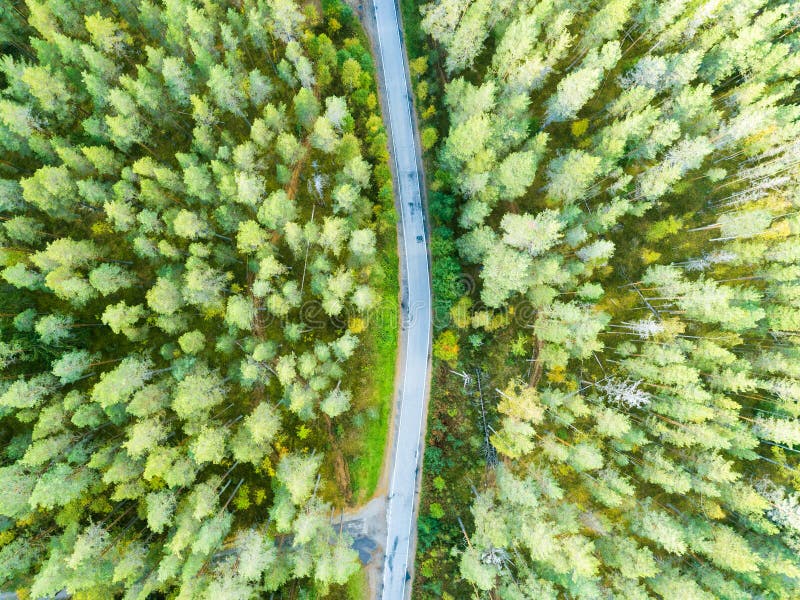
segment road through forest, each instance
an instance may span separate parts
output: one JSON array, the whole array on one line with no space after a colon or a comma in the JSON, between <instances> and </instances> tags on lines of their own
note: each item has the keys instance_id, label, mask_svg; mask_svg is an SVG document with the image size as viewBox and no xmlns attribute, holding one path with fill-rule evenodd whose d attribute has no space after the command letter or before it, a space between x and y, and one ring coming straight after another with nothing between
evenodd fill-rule
<instances>
[{"instance_id":1,"label":"road through forest","mask_svg":"<svg viewBox=\"0 0 800 600\"><path fill-rule=\"evenodd\" d=\"M415 125L399 11L396 0L373 0L377 43L382 71L379 81L388 112L392 156L397 186L397 204L400 210L401 232L400 262L405 283L402 312L405 330L405 353L402 360L395 417L396 423L387 509L387 534L381 596L382 600L403 600L410 592L410 570L413 566L416 526L417 492L421 469L423 425L426 417L426 398L429 377L431 338L431 294L427 239Z\"/></svg>"}]
</instances>

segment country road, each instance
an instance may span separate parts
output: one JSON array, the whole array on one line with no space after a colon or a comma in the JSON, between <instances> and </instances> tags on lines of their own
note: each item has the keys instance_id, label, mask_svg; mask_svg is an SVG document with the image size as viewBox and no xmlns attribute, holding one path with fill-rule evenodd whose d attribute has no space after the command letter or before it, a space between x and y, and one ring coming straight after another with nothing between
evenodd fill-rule
<instances>
[{"instance_id":1,"label":"country road","mask_svg":"<svg viewBox=\"0 0 800 600\"><path fill-rule=\"evenodd\" d=\"M382 71L379 83L387 108L401 225L401 267L406 285L403 306L406 339L396 411L396 423L387 511L387 534L381 596L382 600L402 600L410 594L410 571L412 567L416 533L417 491L421 469L423 425L426 417L426 396L429 377L431 340L431 293L425 213L422 200L417 141L398 6L396 0L373 0L377 42Z\"/></svg>"}]
</instances>

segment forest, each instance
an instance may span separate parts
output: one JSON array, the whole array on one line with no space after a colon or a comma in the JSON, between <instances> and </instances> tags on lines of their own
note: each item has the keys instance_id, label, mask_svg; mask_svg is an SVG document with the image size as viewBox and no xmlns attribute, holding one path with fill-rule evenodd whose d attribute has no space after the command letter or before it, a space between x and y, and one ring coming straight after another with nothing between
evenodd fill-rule
<instances>
[{"instance_id":1,"label":"forest","mask_svg":"<svg viewBox=\"0 0 800 600\"><path fill-rule=\"evenodd\" d=\"M393 430L398 341L414 317L402 303L396 198L376 65L377 25L362 27L371 3L339 0L4 0L0 12L0 592L28 598L221 600L347 598L373 596L343 514L382 497ZM795 600L800 592L800 8L795 0L398 0L425 175L428 234L433 295L432 374L416 540L412 597L421 600L673 600Z\"/></svg>"},{"instance_id":2,"label":"forest","mask_svg":"<svg viewBox=\"0 0 800 600\"><path fill-rule=\"evenodd\" d=\"M5 0L0 9L0 587L23 598L49 598L62 591L81 599L213 599L345 597L344 585L361 569L349 537L335 526L334 511L372 494L381 460L393 373L397 324L370 321L377 308L396 314L397 281L395 216L387 149L369 48L353 11L338 0L304 4L288 0Z\"/></svg>"},{"instance_id":3,"label":"forest","mask_svg":"<svg viewBox=\"0 0 800 600\"><path fill-rule=\"evenodd\" d=\"M800 109L797 92L800 55L797 3L767 0L443 0L421 4L403 1L413 83L428 171L436 318L433 379L418 534L414 597L451 599L790 599L800 597L800 421L800 186Z\"/></svg>"}]
</instances>

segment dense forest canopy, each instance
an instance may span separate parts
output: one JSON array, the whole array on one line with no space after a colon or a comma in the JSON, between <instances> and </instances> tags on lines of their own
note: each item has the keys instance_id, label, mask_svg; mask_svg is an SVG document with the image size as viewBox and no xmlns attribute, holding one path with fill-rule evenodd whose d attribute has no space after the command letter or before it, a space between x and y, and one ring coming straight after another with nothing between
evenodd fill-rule
<instances>
[{"instance_id":1,"label":"dense forest canopy","mask_svg":"<svg viewBox=\"0 0 800 600\"><path fill-rule=\"evenodd\" d=\"M433 250L439 264L457 259L479 285L462 296L444 294L451 318L434 344L442 406L432 424L426 466L450 467L452 475L428 472L429 515L420 523L422 597L554 598L796 599L800 594L800 501L797 453L800 446L800 192L799 181L800 109L796 102L800 54L797 3L766 0L442 0L421 6L421 24L436 46L425 92L440 86L448 131L438 148L431 204L435 224ZM465 395L476 398L473 426L485 432L486 467L465 471L448 446L463 443L449 432ZM471 498L471 515L452 498Z\"/></svg>"},{"instance_id":2,"label":"dense forest canopy","mask_svg":"<svg viewBox=\"0 0 800 600\"><path fill-rule=\"evenodd\" d=\"M365 326L364 314L379 301L376 233L380 225L377 191L386 192L386 140L377 108L370 54L359 40L354 14L337 0L317 4L280 0L11 0L0 7L0 365L0 589L22 589L35 599L65 590L78 598L252 598L277 590L324 595L332 584L343 584L359 566L349 538L331 525L330 486L318 476L332 431L351 408L354 390L346 372Z\"/></svg>"}]
</instances>

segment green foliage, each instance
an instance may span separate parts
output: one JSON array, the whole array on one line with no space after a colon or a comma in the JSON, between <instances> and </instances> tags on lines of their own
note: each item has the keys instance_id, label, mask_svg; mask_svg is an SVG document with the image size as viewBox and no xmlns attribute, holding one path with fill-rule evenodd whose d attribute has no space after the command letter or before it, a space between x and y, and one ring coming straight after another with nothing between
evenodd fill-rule
<instances>
[{"instance_id":1,"label":"green foliage","mask_svg":"<svg viewBox=\"0 0 800 600\"><path fill-rule=\"evenodd\" d=\"M634 0L605 0L580 4L446 1L425 4L409 30L421 25L440 50L427 63L449 75L442 91L428 85L426 100L446 107L430 196L431 215L451 232L433 244L435 278L458 272L447 247L454 241L464 280L478 283L452 300L450 313L463 339L456 367L440 363L434 374L419 535L418 597L575 598L793 598L800 593L797 516L798 369L796 286L798 230L796 226L798 114L793 91L800 65L791 3L657 3ZM457 522L438 508L467 503L473 508Z\"/></svg>"},{"instance_id":2,"label":"green foliage","mask_svg":"<svg viewBox=\"0 0 800 600\"><path fill-rule=\"evenodd\" d=\"M332 502L341 505L351 482L333 479L330 420L349 436L350 449L381 435L352 426L357 412L382 409L377 428L386 429L397 333L387 325L364 334L370 310L397 297L394 231L384 131L374 95L373 66L352 11L337 0L325 0L325 19L314 5L287 0L127 2L46 0L0 7L0 263L4 289L0 327L0 437L4 458L0 473L0 587L43 598L64 590L73 597L254 597L272 593L319 597L346 583L359 567L348 537L328 524ZM380 352L381 388L364 392L375 380L350 374L353 368L370 372ZM308 306L319 306L336 320L320 319Z\"/></svg>"},{"instance_id":3,"label":"green foliage","mask_svg":"<svg viewBox=\"0 0 800 600\"><path fill-rule=\"evenodd\" d=\"M433 346L433 353L435 357L453 365L457 362L459 353L458 336L452 331L448 330L441 333L436 339Z\"/></svg>"},{"instance_id":4,"label":"green foliage","mask_svg":"<svg viewBox=\"0 0 800 600\"><path fill-rule=\"evenodd\" d=\"M421 142L423 150L427 151L433 148L436 144L438 140L438 133L435 128L429 126L422 130L421 134Z\"/></svg>"}]
</instances>

